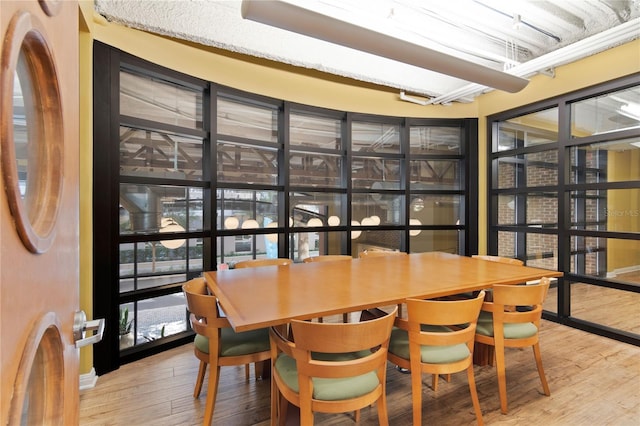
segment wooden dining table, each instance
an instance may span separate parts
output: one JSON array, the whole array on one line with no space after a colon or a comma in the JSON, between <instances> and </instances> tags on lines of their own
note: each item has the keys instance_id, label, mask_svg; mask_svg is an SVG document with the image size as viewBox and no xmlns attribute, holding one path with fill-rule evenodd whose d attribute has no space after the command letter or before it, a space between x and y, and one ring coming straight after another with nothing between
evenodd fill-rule
<instances>
[{"instance_id":1,"label":"wooden dining table","mask_svg":"<svg viewBox=\"0 0 640 426\"><path fill-rule=\"evenodd\" d=\"M302 263L285 266L273 266L205 272L205 277L210 290L215 294L231 325L237 332L285 324L294 319L309 319L401 303L408 298L427 299L490 288L496 284L518 284L546 277L561 277L562 272L523 266L510 265L441 252L414 253L406 256L388 256L333 262Z\"/></svg>"}]
</instances>

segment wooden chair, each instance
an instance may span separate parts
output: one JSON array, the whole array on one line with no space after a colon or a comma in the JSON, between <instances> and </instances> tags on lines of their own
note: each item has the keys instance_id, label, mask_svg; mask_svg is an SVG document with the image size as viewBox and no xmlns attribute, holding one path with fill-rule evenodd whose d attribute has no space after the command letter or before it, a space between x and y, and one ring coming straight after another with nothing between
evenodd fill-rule
<instances>
[{"instance_id":1,"label":"wooden chair","mask_svg":"<svg viewBox=\"0 0 640 426\"><path fill-rule=\"evenodd\" d=\"M263 329L239 333L234 332L227 319L221 316L216 297L209 294L205 281L202 277L186 282L182 287L190 314L191 327L197 333L194 342L194 354L200 361L199 370L194 390L194 399L199 397L207 368L207 364L211 364L209 375L204 419L203 424L209 425L212 421L215 405L221 366L245 365L245 378L249 379L249 364L262 362L268 360L271 354L268 333L268 329ZM261 374L256 363L256 378Z\"/></svg>"},{"instance_id":2,"label":"wooden chair","mask_svg":"<svg viewBox=\"0 0 640 426\"><path fill-rule=\"evenodd\" d=\"M314 256L303 259L303 263L310 263L332 261L351 261L353 258L349 255L317 255L319 256ZM347 323L349 318L349 313L343 313L343 323ZM320 322L324 322L322 317L317 319Z\"/></svg>"},{"instance_id":3,"label":"wooden chair","mask_svg":"<svg viewBox=\"0 0 640 426\"><path fill-rule=\"evenodd\" d=\"M319 262L330 261L338 261L342 260L346 261L350 261L353 259L352 256L348 255L319 255L317 256L308 257L302 260L304 261L302 262L307 263Z\"/></svg>"},{"instance_id":4,"label":"wooden chair","mask_svg":"<svg viewBox=\"0 0 640 426\"><path fill-rule=\"evenodd\" d=\"M422 373L432 373L436 384L438 375L455 373L466 370L472 401L478 424L482 426L483 420L476 389L473 362L474 337L476 330L476 323L484 297L483 291L475 299L447 300L429 300L407 299L408 319L397 318L389 346L388 360L402 367L410 369L412 386L413 426L422 426ZM459 324L469 324L465 327L460 329Z\"/></svg>"},{"instance_id":5,"label":"wooden chair","mask_svg":"<svg viewBox=\"0 0 640 426\"><path fill-rule=\"evenodd\" d=\"M538 284L532 285L494 285L493 290L493 302L484 302L479 318L475 338L476 342L494 346L500 398L501 409L502 413L507 414L506 374L505 361L505 347L532 347L539 375L545 395L549 396L550 392L543 368L539 343L539 333L542 310L542 304L546 296L550 283L549 278L542 278ZM524 312L510 309L511 306L529 305L533 309Z\"/></svg>"},{"instance_id":6,"label":"wooden chair","mask_svg":"<svg viewBox=\"0 0 640 426\"><path fill-rule=\"evenodd\" d=\"M293 263L291 259L285 258L265 258L261 259L253 259L241 261L237 262L234 267L236 269L245 268L249 268L267 266L285 266L289 265Z\"/></svg>"},{"instance_id":7,"label":"wooden chair","mask_svg":"<svg viewBox=\"0 0 640 426\"><path fill-rule=\"evenodd\" d=\"M379 425L389 425L386 401L386 362L389 339L396 313L395 308L389 315L369 321L354 323L319 323L291 320L291 329L294 341L290 340L277 328L270 328L272 371L271 426L285 423L287 401L300 408L300 425L305 426L313 425L314 412L338 413L355 411L355 421L359 422L359 410L377 402Z\"/></svg>"},{"instance_id":8,"label":"wooden chair","mask_svg":"<svg viewBox=\"0 0 640 426\"><path fill-rule=\"evenodd\" d=\"M520 266L524 265L523 261L518 259L498 256L488 255L472 255L472 258L502 263L515 265Z\"/></svg>"},{"instance_id":9,"label":"wooden chair","mask_svg":"<svg viewBox=\"0 0 640 426\"><path fill-rule=\"evenodd\" d=\"M409 253L399 251L385 250L364 250L358 254L360 259L367 259L380 257L387 256L405 256ZM398 317L403 317L403 305L398 303Z\"/></svg>"}]
</instances>

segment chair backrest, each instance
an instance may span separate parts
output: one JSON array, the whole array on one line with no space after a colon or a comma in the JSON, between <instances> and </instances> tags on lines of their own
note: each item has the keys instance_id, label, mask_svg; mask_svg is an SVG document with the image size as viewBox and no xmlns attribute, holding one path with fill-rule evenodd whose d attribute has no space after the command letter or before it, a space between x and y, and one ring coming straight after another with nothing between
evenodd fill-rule
<instances>
[{"instance_id":1,"label":"chair backrest","mask_svg":"<svg viewBox=\"0 0 640 426\"><path fill-rule=\"evenodd\" d=\"M482 290L477 297L471 299L449 300L435 300L407 299L408 319L402 321L407 323L410 344L437 346L448 346L462 343L467 345L472 352L477 320L484 298L485 294ZM449 332L423 330L422 324L434 326L455 326L455 331ZM420 346L411 346L410 351L417 350L416 354L410 354L415 359L420 359ZM469 324L464 328L459 328L459 324Z\"/></svg>"},{"instance_id":2,"label":"chair backrest","mask_svg":"<svg viewBox=\"0 0 640 426\"><path fill-rule=\"evenodd\" d=\"M359 258L368 258L385 256L400 255L407 255L407 253L406 252L386 250L366 250L359 253Z\"/></svg>"},{"instance_id":3,"label":"chair backrest","mask_svg":"<svg viewBox=\"0 0 640 426\"><path fill-rule=\"evenodd\" d=\"M493 312L494 324L500 321L504 323L519 323L532 322L539 327L542 311L542 305L547 294L550 284L550 278L544 277L537 284L521 285L493 285L493 299L491 311ZM527 306L528 308L525 312L506 308L505 307L522 306ZM489 304L485 304L484 308Z\"/></svg>"},{"instance_id":4,"label":"chair backrest","mask_svg":"<svg viewBox=\"0 0 640 426\"><path fill-rule=\"evenodd\" d=\"M327 261L349 261L353 259L351 255L320 255L318 256L314 256L303 259L304 264L305 263L322 262Z\"/></svg>"},{"instance_id":5,"label":"chair backrest","mask_svg":"<svg viewBox=\"0 0 640 426\"><path fill-rule=\"evenodd\" d=\"M220 315L217 299L214 295L210 295L204 278L196 278L185 283L182 287L186 299L188 311L191 313L190 318L192 329L198 334L206 336L209 338L218 338L218 329L223 328L230 327L228 320Z\"/></svg>"},{"instance_id":6,"label":"chair backrest","mask_svg":"<svg viewBox=\"0 0 640 426\"><path fill-rule=\"evenodd\" d=\"M266 258L264 259L255 259L240 261L235 264L234 269L249 268L267 266L284 266L292 264L292 260L287 258Z\"/></svg>"},{"instance_id":7,"label":"chair backrest","mask_svg":"<svg viewBox=\"0 0 640 426\"><path fill-rule=\"evenodd\" d=\"M393 323L396 316L396 308L387 315L373 320L354 323L319 323L296 320L291 320L291 326L294 342L289 345L292 357L296 359L298 373L303 376L332 378L351 377L375 371L381 379L385 377L387 352ZM311 353L339 354L360 352L369 350L372 352L366 356L355 360L326 362L312 359Z\"/></svg>"},{"instance_id":8,"label":"chair backrest","mask_svg":"<svg viewBox=\"0 0 640 426\"><path fill-rule=\"evenodd\" d=\"M524 262L518 259L498 256L488 255L474 255L471 257L478 259L496 262L514 265L520 266L524 266Z\"/></svg>"}]
</instances>

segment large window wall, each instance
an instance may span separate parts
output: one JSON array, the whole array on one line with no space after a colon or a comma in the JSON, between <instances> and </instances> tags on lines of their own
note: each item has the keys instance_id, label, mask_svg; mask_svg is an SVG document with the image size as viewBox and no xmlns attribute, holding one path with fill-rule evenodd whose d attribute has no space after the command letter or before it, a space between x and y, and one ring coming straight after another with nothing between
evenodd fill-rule
<instances>
[{"instance_id":1,"label":"large window wall","mask_svg":"<svg viewBox=\"0 0 640 426\"><path fill-rule=\"evenodd\" d=\"M350 254L355 257L362 251L371 248L412 252L437 251L466 254L477 252L477 188L470 184L476 175L477 120L439 120L369 115L318 108L250 94L183 75L146 62L97 42L94 49L94 316L107 318L107 334L93 356L97 374L192 339L181 284L209 270L232 268L239 260L270 257L288 257L298 262L307 257L322 254Z\"/></svg>"},{"instance_id":2,"label":"large window wall","mask_svg":"<svg viewBox=\"0 0 640 426\"><path fill-rule=\"evenodd\" d=\"M516 257L526 261L527 265L562 271L566 274L550 291L545 307L547 318L617 339L640 345L640 326L637 320L640 296L640 91L637 75L572 94L565 97L511 111L491 117L490 220L489 251L502 256Z\"/></svg>"}]
</instances>

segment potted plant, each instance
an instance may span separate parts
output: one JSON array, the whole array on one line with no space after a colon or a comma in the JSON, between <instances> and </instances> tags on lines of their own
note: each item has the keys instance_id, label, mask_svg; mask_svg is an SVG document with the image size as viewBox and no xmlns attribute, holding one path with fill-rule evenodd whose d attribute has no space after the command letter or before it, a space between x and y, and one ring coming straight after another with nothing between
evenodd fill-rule
<instances>
[{"instance_id":1,"label":"potted plant","mask_svg":"<svg viewBox=\"0 0 640 426\"><path fill-rule=\"evenodd\" d=\"M123 308L125 309L120 309L119 328L119 346L121 350L128 347L133 346L134 342L134 337L131 331L133 320L129 320L129 313L128 308Z\"/></svg>"}]
</instances>

